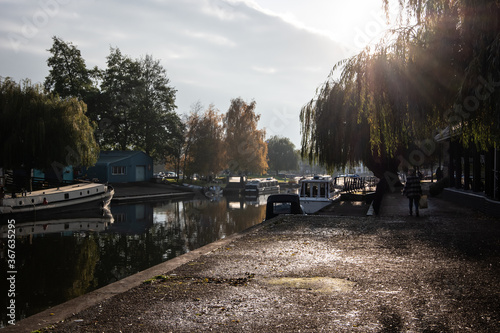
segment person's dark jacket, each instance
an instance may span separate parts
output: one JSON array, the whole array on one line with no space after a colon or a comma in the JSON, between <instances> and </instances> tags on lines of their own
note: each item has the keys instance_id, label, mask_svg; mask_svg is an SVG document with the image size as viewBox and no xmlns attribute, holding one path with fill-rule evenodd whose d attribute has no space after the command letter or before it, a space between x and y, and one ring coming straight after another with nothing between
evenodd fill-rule
<instances>
[{"instance_id":1,"label":"person's dark jacket","mask_svg":"<svg viewBox=\"0 0 500 333\"><path fill-rule=\"evenodd\" d=\"M422 194L421 186L419 177L415 176L408 176L406 182L403 193L409 198L417 198L421 196Z\"/></svg>"}]
</instances>

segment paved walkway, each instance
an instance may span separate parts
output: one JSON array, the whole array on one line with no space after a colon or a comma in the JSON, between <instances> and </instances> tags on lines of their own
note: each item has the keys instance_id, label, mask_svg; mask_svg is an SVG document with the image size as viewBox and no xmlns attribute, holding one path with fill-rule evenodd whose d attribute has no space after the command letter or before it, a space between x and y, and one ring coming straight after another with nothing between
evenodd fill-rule
<instances>
[{"instance_id":1,"label":"paved walkway","mask_svg":"<svg viewBox=\"0 0 500 333\"><path fill-rule=\"evenodd\" d=\"M420 209L420 217L423 218L427 217L454 216L469 216L476 213L472 209L440 198L441 197L431 197L429 194L429 186L432 184L428 181L422 181L422 188L423 194L428 196L428 208L424 209ZM399 216L403 217L409 215L409 201L406 196L402 195L400 190L398 189L393 192L386 193L384 196L379 214L381 217L388 216Z\"/></svg>"},{"instance_id":2,"label":"paved walkway","mask_svg":"<svg viewBox=\"0 0 500 333\"><path fill-rule=\"evenodd\" d=\"M428 208L419 210L420 214L420 218L446 216L453 216L462 214L469 215L472 213L471 209L462 206L456 205L451 202L439 198L435 198L428 196ZM379 214L380 217L389 217L387 216L396 217L398 216L403 217L409 215L409 200L398 192L393 193L389 193L384 196ZM418 219L414 215L413 218Z\"/></svg>"},{"instance_id":3,"label":"paved walkway","mask_svg":"<svg viewBox=\"0 0 500 333\"><path fill-rule=\"evenodd\" d=\"M420 209L420 217L439 216L443 216L459 214L470 214L471 210L466 207L455 205L451 202L438 198L430 198L428 189L431 182L422 182L422 186L423 194L428 196L428 208L424 209ZM409 215L409 201L406 196L402 195L401 188L397 188L393 192L386 193L383 199L378 217L404 217ZM362 202L339 201L327 209L320 213L320 215L349 216L357 216L361 217L366 216L370 208L370 204Z\"/></svg>"},{"instance_id":4,"label":"paved walkway","mask_svg":"<svg viewBox=\"0 0 500 333\"><path fill-rule=\"evenodd\" d=\"M421 217L408 216L408 200L399 193L388 193L383 200L379 216L289 216L277 218L154 267L148 270L19 322L17 326L5 328L5 332L27 332L45 327L44 332L284 332L495 332L500 326L500 222L437 198L429 198L429 208L421 211Z\"/></svg>"}]
</instances>

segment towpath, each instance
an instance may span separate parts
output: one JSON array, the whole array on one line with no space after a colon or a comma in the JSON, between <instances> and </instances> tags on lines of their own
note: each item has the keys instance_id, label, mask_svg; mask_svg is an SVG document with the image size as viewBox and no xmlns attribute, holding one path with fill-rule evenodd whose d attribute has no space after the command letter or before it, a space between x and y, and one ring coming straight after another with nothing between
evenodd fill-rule
<instances>
[{"instance_id":1,"label":"towpath","mask_svg":"<svg viewBox=\"0 0 500 333\"><path fill-rule=\"evenodd\" d=\"M4 330L26 332L39 328L44 332L365 332L496 332L500 326L500 221L436 198L429 199L429 208L421 211L421 217L408 216L407 200L397 192L384 196L379 216L292 216L278 217L238 234L162 264L121 284L122 289L110 287L29 318Z\"/></svg>"}]
</instances>

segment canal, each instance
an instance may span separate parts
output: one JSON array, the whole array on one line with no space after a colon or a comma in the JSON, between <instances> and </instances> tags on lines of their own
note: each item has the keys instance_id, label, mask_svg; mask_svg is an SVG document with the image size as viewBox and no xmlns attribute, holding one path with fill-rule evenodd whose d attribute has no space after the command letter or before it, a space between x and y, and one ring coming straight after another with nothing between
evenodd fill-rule
<instances>
[{"instance_id":1,"label":"canal","mask_svg":"<svg viewBox=\"0 0 500 333\"><path fill-rule=\"evenodd\" d=\"M265 216L266 195L251 199L222 197L212 201L204 199L180 201L165 201L111 206L112 217L93 218L79 217L63 220L24 224L20 221L16 221L16 266L17 270L15 286L16 321L119 280L153 266L250 227L263 221ZM2 272L8 272L7 261L6 230L2 229L2 237L1 266ZM7 298L8 282L4 276L1 283L1 291L2 309L6 309L8 302ZM1 310L2 315L0 327L5 327L8 320L6 311Z\"/></svg>"}]
</instances>

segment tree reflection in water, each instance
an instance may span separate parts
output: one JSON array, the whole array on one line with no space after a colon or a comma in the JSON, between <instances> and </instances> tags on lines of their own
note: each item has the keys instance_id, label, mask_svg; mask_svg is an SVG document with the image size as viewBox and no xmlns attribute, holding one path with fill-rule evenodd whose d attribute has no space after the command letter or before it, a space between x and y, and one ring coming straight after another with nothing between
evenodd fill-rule
<instances>
[{"instance_id":1,"label":"tree reflection in water","mask_svg":"<svg viewBox=\"0 0 500 333\"><path fill-rule=\"evenodd\" d=\"M45 232L36 232L32 227L33 232L18 237L16 241L17 277L16 312L19 320L53 306L101 287L215 241L248 228L263 221L265 217L265 198L246 200L242 198L222 198L217 201L199 200L145 203L129 205L113 205L111 209L113 216L113 220L95 222L76 218L68 222L69 227L64 231L50 232L50 221L43 225ZM7 271L5 255L1 259L2 270ZM5 279L1 282L3 290L8 290ZM2 317L2 326L6 325L7 317ZM3 294L2 304L6 305L7 300ZM18 221L18 228L22 221Z\"/></svg>"}]
</instances>

